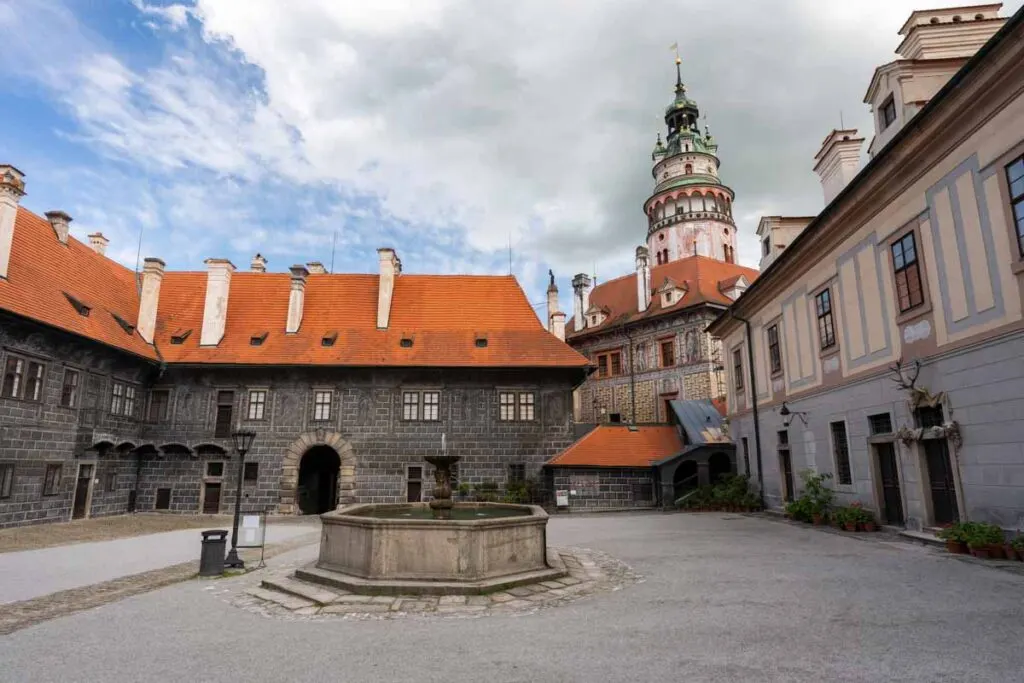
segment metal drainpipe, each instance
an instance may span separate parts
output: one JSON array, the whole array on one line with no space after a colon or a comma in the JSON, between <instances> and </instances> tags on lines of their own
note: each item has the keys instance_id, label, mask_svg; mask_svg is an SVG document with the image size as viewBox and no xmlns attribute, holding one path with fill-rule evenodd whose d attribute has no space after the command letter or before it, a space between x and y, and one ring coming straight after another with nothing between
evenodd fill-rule
<instances>
[{"instance_id":1,"label":"metal drainpipe","mask_svg":"<svg viewBox=\"0 0 1024 683\"><path fill-rule=\"evenodd\" d=\"M633 342L633 338L623 322L623 331L626 336L629 349L628 360L630 367L631 410L631 423L637 425L636 414L635 391L635 363Z\"/></svg>"},{"instance_id":2,"label":"metal drainpipe","mask_svg":"<svg viewBox=\"0 0 1024 683\"><path fill-rule=\"evenodd\" d=\"M751 402L754 422L756 459L758 470L759 497L762 508L764 507L764 495L762 453L760 435L759 414L757 402L757 388L754 367L754 359L752 329L749 320L736 315L730 306L729 313L730 317L745 324L747 348L748 354L749 382L751 390Z\"/></svg>"}]
</instances>

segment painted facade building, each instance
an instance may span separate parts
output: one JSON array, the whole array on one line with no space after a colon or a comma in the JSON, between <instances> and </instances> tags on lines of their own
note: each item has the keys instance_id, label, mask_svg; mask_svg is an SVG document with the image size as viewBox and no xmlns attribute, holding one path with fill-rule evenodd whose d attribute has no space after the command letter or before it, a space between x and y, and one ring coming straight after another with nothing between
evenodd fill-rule
<instances>
[{"instance_id":1,"label":"painted facade building","mask_svg":"<svg viewBox=\"0 0 1024 683\"><path fill-rule=\"evenodd\" d=\"M422 457L442 451L462 456L456 472L460 482L498 484L539 475L544 463L574 440L570 393L583 379L588 361L543 328L514 277L405 275L393 249L380 249L377 274L329 274L317 263L293 266L288 273L270 273L259 254L245 273L224 259L207 259L205 272L168 271L160 259L149 258L138 274L105 257L106 239L96 233L86 245L69 235L70 216L60 211L40 216L20 205L25 176L11 165L0 168L0 491L0 527L148 510L215 513L232 511L239 465L230 434L241 426L257 433L243 470L243 509L314 514L347 502L393 502L425 499L432 489L432 474Z\"/></svg>"},{"instance_id":2,"label":"painted facade building","mask_svg":"<svg viewBox=\"0 0 1024 683\"><path fill-rule=\"evenodd\" d=\"M720 180L718 146L708 129L700 130L698 104L687 95L677 59L677 80L674 99L665 112L667 135L664 142L659 134L652 156L653 193L643 204L647 227L644 246L636 247L635 272L598 284L583 272L573 277L573 317L567 322L557 309L557 293L552 280L548 309L549 328L558 335L564 329L567 342L590 359L598 368L574 395L574 412L578 422L667 422L670 412L668 401L679 399L708 399L725 397L719 346L704 330L754 279L758 271L735 264L737 234L732 215L733 191Z\"/></svg>"},{"instance_id":3,"label":"painted facade building","mask_svg":"<svg viewBox=\"0 0 1024 683\"><path fill-rule=\"evenodd\" d=\"M902 77L890 78L892 64L877 69L868 94L878 116L870 163L862 169L850 168L851 150L861 147L855 131L832 131L816 158L828 205L784 249L758 279L710 328L725 346L730 428L771 506L778 507L796 492L798 471L806 468L830 474L840 504L858 501L877 512L882 521L919 530L963 519L997 522L1008 530L1024 527L1024 256L1024 10L1007 20L995 18L999 4L915 12L900 33L916 51L898 64ZM891 102L927 96L927 101L893 112ZM959 66L938 86L934 74L954 62Z\"/></svg>"}]
</instances>

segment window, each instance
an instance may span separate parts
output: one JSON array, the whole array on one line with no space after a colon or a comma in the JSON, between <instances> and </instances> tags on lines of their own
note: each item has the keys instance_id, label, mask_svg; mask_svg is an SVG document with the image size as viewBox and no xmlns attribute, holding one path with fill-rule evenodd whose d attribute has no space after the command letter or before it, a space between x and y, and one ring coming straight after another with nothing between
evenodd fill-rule
<instances>
[{"instance_id":1,"label":"window","mask_svg":"<svg viewBox=\"0 0 1024 683\"><path fill-rule=\"evenodd\" d=\"M403 392L403 420L419 420L419 392Z\"/></svg>"},{"instance_id":2,"label":"window","mask_svg":"<svg viewBox=\"0 0 1024 683\"><path fill-rule=\"evenodd\" d=\"M12 495L14 476L14 463L0 464L0 499L8 498Z\"/></svg>"},{"instance_id":3,"label":"window","mask_svg":"<svg viewBox=\"0 0 1024 683\"><path fill-rule=\"evenodd\" d=\"M608 419L609 423L618 424L622 423L621 415L622 414L618 412L608 413Z\"/></svg>"},{"instance_id":4,"label":"window","mask_svg":"<svg viewBox=\"0 0 1024 683\"><path fill-rule=\"evenodd\" d=\"M598 372L598 377L608 377L622 375L622 364L621 351L617 350L615 351L610 351L597 354Z\"/></svg>"},{"instance_id":5,"label":"window","mask_svg":"<svg viewBox=\"0 0 1024 683\"><path fill-rule=\"evenodd\" d=\"M170 510L171 495L172 491L171 488L158 488L156 493L155 506L155 510Z\"/></svg>"},{"instance_id":6,"label":"window","mask_svg":"<svg viewBox=\"0 0 1024 683\"><path fill-rule=\"evenodd\" d=\"M222 462L213 461L207 463L206 472L206 476L211 477L222 477L224 470L224 463Z\"/></svg>"},{"instance_id":7,"label":"window","mask_svg":"<svg viewBox=\"0 0 1024 683\"><path fill-rule=\"evenodd\" d=\"M515 421L515 399L516 397L514 392L501 392L499 395L499 419L502 421Z\"/></svg>"},{"instance_id":8,"label":"window","mask_svg":"<svg viewBox=\"0 0 1024 683\"><path fill-rule=\"evenodd\" d=\"M439 419L439 392L435 391L427 391L422 393L423 420L436 421Z\"/></svg>"},{"instance_id":9,"label":"window","mask_svg":"<svg viewBox=\"0 0 1024 683\"><path fill-rule=\"evenodd\" d=\"M136 387L130 385L126 385L125 389L124 406L123 415L128 416L134 416L136 403L136 394L137 392Z\"/></svg>"},{"instance_id":10,"label":"window","mask_svg":"<svg viewBox=\"0 0 1024 683\"><path fill-rule=\"evenodd\" d=\"M944 422L943 410L941 405L937 405L932 407L922 406L915 410L915 418L919 427L925 428L941 426Z\"/></svg>"},{"instance_id":11,"label":"window","mask_svg":"<svg viewBox=\"0 0 1024 683\"><path fill-rule=\"evenodd\" d=\"M116 490L117 480L117 472L113 469L108 469L104 474L104 490L107 492L113 492Z\"/></svg>"},{"instance_id":12,"label":"window","mask_svg":"<svg viewBox=\"0 0 1024 683\"><path fill-rule=\"evenodd\" d=\"M508 481L511 483L516 483L525 481L525 464L521 463L513 463L508 465Z\"/></svg>"},{"instance_id":13,"label":"window","mask_svg":"<svg viewBox=\"0 0 1024 683\"><path fill-rule=\"evenodd\" d=\"M247 420L263 420L265 416L265 407L267 395L266 390L250 390L248 397L248 405Z\"/></svg>"},{"instance_id":14,"label":"window","mask_svg":"<svg viewBox=\"0 0 1024 683\"><path fill-rule=\"evenodd\" d=\"M37 401L41 400L43 387L43 367L42 363L31 361L15 356L8 356L6 363L1 394L5 397Z\"/></svg>"},{"instance_id":15,"label":"window","mask_svg":"<svg viewBox=\"0 0 1024 683\"><path fill-rule=\"evenodd\" d=\"M849 454L849 446L848 442L845 422L839 421L830 423L830 428L832 436L834 454L836 462L836 474L837 482L841 485L852 485L852 475Z\"/></svg>"},{"instance_id":16,"label":"window","mask_svg":"<svg viewBox=\"0 0 1024 683\"><path fill-rule=\"evenodd\" d=\"M767 331L769 356L771 372L774 375L782 372L782 363L779 340L778 325L771 325Z\"/></svg>"},{"instance_id":17,"label":"window","mask_svg":"<svg viewBox=\"0 0 1024 683\"><path fill-rule=\"evenodd\" d=\"M770 252L770 239L766 237L762 241L762 252L763 256L768 256Z\"/></svg>"},{"instance_id":18,"label":"window","mask_svg":"<svg viewBox=\"0 0 1024 683\"><path fill-rule=\"evenodd\" d=\"M318 390L314 392L314 421L326 421L331 419L331 408L333 392L329 390Z\"/></svg>"},{"instance_id":19,"label":"window","mask_svg":"<svg viewBox=\"0 0 1024 683\"><path fill-rule=\"evenodd\" d=\"M268 335L268 332L262 332L261 334L250 336L250 346L262 346Z\"/></svg>"},{"instance_id":20,"label":"window","mask_svg":"<svg viewBox=\"0 0 1024 683\"><path fill-rule=\"evenodd\" d=\"M217 401L214 434L215 438L227 438L231 436L233 420L234 391L217 391Z\"/></svg>"},{"instance_id":21,"label":"window","mask_svg":"<svg viewBox=\"0 0 1024 683\"><path fill-rule=\"evenodd\" d=\"M122 414L124 403L124 397L125 385L120 382L114 382L112 386L112 391L110 409L111 414L118 415Z\"/></svg>"},{"instance_id":22,"label":"window","mask_svg":"<svg viewBox=\"0 0 1024 683\"><path fill-rule=\"evenodd\" d=\"M47 464L46 466L44 479L43 494L45 496L55 495L59 493L60 483L62 468L62 464Z\"/></svg>"},{"instance_id":23,"label":"window","mask_svg":"<svg viewBox=\"0 0 1024 683\"><path fill-rule=\"evenodd\" d=\"M488 345L488 339L483 337L475 338L475 346L478 348L486 348Z\"/></svg>"},{"instance_id":24,"label":"window","mask_svg":"<svg viewBox=\"0 0 1024 683\"><path fill-rule=\"evenodd\" d=\"M826 288L815 296L820 345L823 350L831 347L835 345L834 321L831 304L830 289Z\"/></svg>"},{"instance_id":25,"label":"window","mask_svg":"<svg viewBox=\"0 0 1024 683\"><path fill-rule=\"evenodd\" d=\"M400 341L400 346L404 348L411 348L413 345L413 338L401 338Z\"/></svg>"},{"instance_id":26,"label":"window","mask_svg":"<svg viewBox=\"0 0 1024 683\"><path fill-rule=\"evenodd\" d=\"M244 464L243 479L245 482L254 483L258 481L259 463L255 462L246 462Z\"/></svg>"},{"instance_id":27,"label":"window","mask_svg":"<svg viewBox=\"0 0 1024 683\"><path fill-rule=\"evenodd\" d=\"M777 434L779 447L788 447L789 445L788 430L780 430Z\"/></svg>"},{"instance_id":28,"label":"window","mask_svg":"<svg viewBox=\"0 0 1024 683\"><path fill-rule=\"evenodd\" d=\"M889 434L893 432L892 427L891 417L889 413L883 413L868 416L870 431L871 435Z\"/></svg>"},{"instance_id":29,"label":"window","mask_svg":"<svg viewBox=\"0 0 1024 683\"><path fill-rule=\"evenodd\" d=\"M659 342L659 345L661 361L661 367L671 367L675 365L675 357L674 340L670 339Z\"/></svg>"},{"instance_id":30,"label":"window","mask_svg":"<svg viewBox=\"0 0 1024 683\"><path fill-rule=\"evenodd\" d=\"M534 421L534 407L535 395L530 392L519 393L519 421Z\"/></svg>"},{"instance_id":31,"label":"window","mask_svg":"<svg viewBox=\"0 0 1024 683\"><path fill-rule=\"evenodd\" d=\"M748 437L741 437L744 465L744 472L748 477L751 475L749 453Z\"/></svg>"},{"instance_id":32,"label":"window","mask_svg":"<svg viewBox=\"0 0 1024 683\"><path fill-rule=\"evenodd\" d=\"M147 419L151 422L162 422L167 420L169 415L170 397L170 390L166 389L154 389L150 391L150 401Z\"/></svg>"},{"instance_id":33,"label":"window","mask_svg":"<svg viewBox=\"0 0 1024 683\"><path fill-rule=\"evenodd\" d=\"M744 383L742 355L741 349L738 348L733 351L733 368L735 380L735 386L736 390L741 391L744 389Z\"/></svg>"},{"instance_id":34,"label":"window","mask_svg":"<svg viewBox=\"0 0 1024 683\"><path fill-rule=\"evenodd\" d=\"M61 398L61 406L72 408L77 407L78 401L78 391L80 376L79 372L71 369L65 369L62 387Z\"/></svg>"},{"instance_id":35,"label":"window","mask_svg":"<svg viewBox=\"0 0 1024 683\"><path fill-rule=\"evenodd\" d=\"M1024 258L1024 155L1006 167L1006 171L1011 205L1015 227L1019 254Z\"/></svg>"},{"instance_id":36,"label":"window","mask_svg":"<svg viewBox=\"0 0 1024 683\"><path fill-rule=\"evenodd\" d=\"M420 502L422 498L423 474L423 468L419 466L409 466L407 469L407 502Z\"/></svg>"},{"instance_id":37,"label":"window","mask_svg":"<svg viewBox=\"0 0 1024 683\"><path fill-rule=\"evenodd\" d=\"M336 341L337 337L337 332L332 332L323 336L321 340L321 345L325 347L330 347L334 345Z\"/></svg>"},{"instance_id":38,"label":"window","mask_svg":"<svg viewBox=\"0 0 1024 683\"><path fill-rule=\"evenodd\" d=\"M882 125L882 130L884 130L890 126L896 119L896 110L894 96L890 95L884 103L882 104L880 112Z\"/></svg>"},{"instance_id":39,"label":"window","mask_svg":"<svg viewBox=\"0 0 1024 683\"><path fill-rule=\"evenodd\" d=\"M900 312L905 312L923 304L923 293L921 277L918 261L916 255L915 234L911 231L892 244L891 248L895 277L897 298Z\"/></svg>"}]
</instances>

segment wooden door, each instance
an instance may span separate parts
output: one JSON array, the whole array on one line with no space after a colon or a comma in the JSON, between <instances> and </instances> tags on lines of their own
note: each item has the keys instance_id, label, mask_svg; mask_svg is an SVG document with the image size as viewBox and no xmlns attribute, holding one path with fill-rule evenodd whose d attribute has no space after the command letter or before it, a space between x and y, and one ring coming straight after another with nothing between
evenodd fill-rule
<instances>
[{"instance_id":1,"label":"wooden door","mask_svg":"<svg viewBox=\"0 0 1024 683\"><path fill-rule=\"evenodd\" d=\"M928 474L934 525L950 524L959 521L959 515L952 469L949 454L947 441L943 439L924 439L925 460Z\"/></svg>"},{"instance_id":2,"label":"wooden door","mask_svg":"<svg viewBox=\"0 0 1024 683\"><path fill-rule=\"evenodd\" d=\"M79 468L73 505L72 519L82 519L87 515L88 509L89 497L92 481L93 465L81 465Z\"/></svg>"},{"instance_id":3,"label":"wooden door","mask_svg":"<svg viewBox=\"0 0 1024 683\"><path fill-rule=\"evenodd\" d=\"M881 480L883 511L886 523L892 525L902 525L904 522L901 493L894 444L890 443L882 443L875 446L879 461L879 471Z\"/></svg>"},{"instance_id":4,"label":"wooden door","mask_svg":"<svg viewBox=\"0 0 1024 683\"><path fill-rule=\"evenodd\" d=\"M206 483L204 496L203 509L203 514L218 514L220 510L221 488L221 483Z\"/></svg>"},{"instance_id":5,"label":"wooden door","mask_svg":"<svg viewBox=\"0 0 1024 683\"><path fill-rule=\"evenodd\" d=\"M785 486L784 499L790 502L794 500L794 480L790 453L789 449L784 449L779 451L780 461Z\"/></svg>"}]
</instances>

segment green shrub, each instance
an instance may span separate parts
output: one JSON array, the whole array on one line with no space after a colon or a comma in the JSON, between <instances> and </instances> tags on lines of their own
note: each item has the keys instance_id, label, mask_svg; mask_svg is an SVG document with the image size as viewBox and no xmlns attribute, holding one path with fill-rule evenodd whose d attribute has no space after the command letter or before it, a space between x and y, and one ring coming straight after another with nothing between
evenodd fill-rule
<instances>
[{"instance_id":1,"label":"green shrub","mask_svg":"<svg viewBox=\"0 0 1024 683\"><path fill-rule=\"evenodd\" d=\"M970 525L966 532L966 541L970 547L976 548L984 547L990 545L1002 544L1004 541L1004 534L1002 528L995 524L979 522L965 523Z\"/></svg>"}]
</instances>

